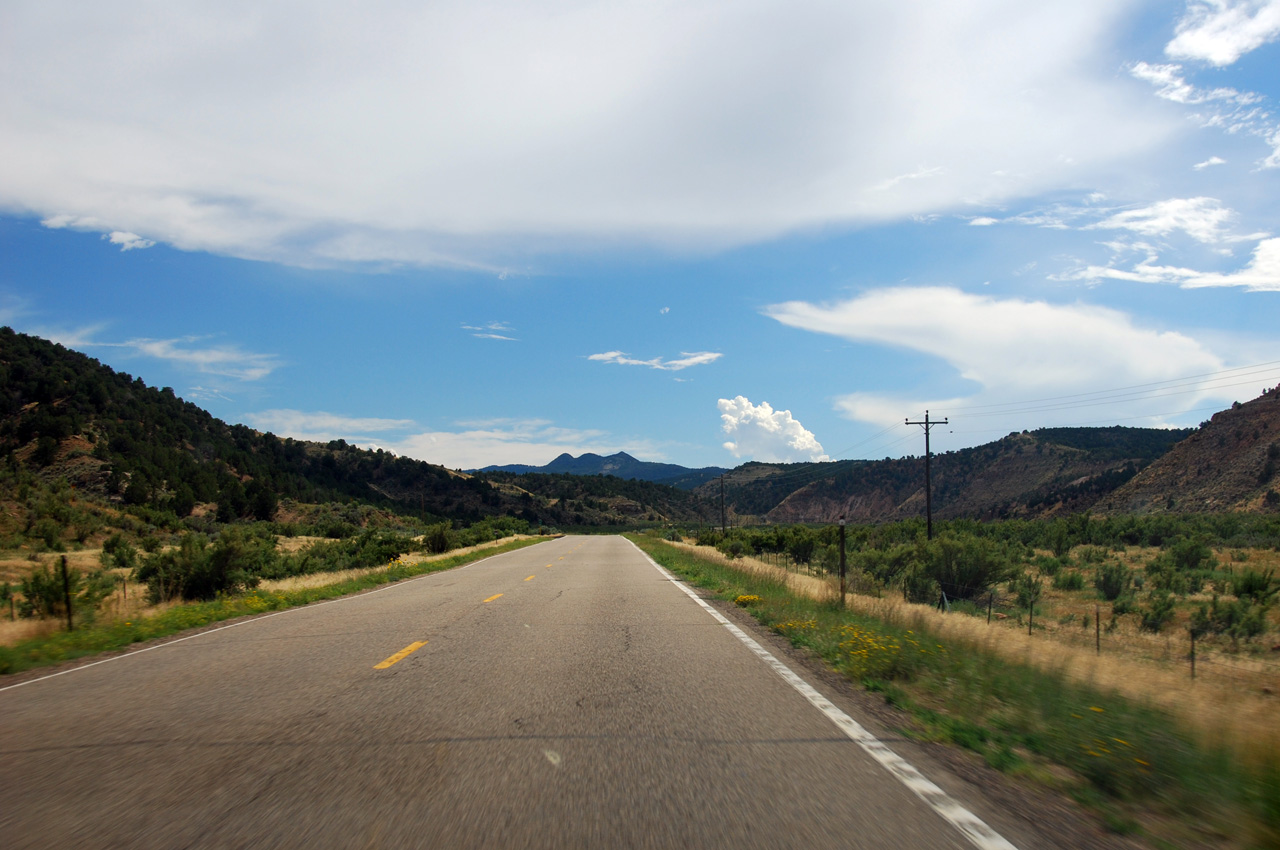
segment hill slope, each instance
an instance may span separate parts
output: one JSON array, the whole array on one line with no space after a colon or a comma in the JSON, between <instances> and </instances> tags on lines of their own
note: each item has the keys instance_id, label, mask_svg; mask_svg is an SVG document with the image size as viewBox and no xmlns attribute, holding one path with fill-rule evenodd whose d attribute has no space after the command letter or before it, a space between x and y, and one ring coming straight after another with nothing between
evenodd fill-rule
<instances>
[{"instance_id":1,"label":"hill slope","mask_svg":"<svg viewBox=\"0 0 1280 850\"><path fill-rule=\"evenodd\" d=\"M146 506L187 516L197 504L216 503L219 520L271 516L279 499L288 498L307 503L356 501L406 513L470 521L502 514L553 525L616 524L634 521L634 515L539 497L509 484L491 484L482 477L460 474L431 463L358 448L339 440L324 444L280 438L239 425L228 425L167 389L154 389L87 356L39 338L0 328L0 454L48 479L64 478L81 492L132 505ZM645 505L640 514L667 517ZM688 502L671 500L672 509Z\"/></svg>"},{"instance_id":2,"label":"hill slope","mask_svg":"<svg viewBox=\"0 0 1280 850\"><path fill-rule=\"evenodd\" d=\"M941 519L959 517L992 518L1054 515L1088 509L1191 432L1116 427L1108 428L1058 428L1013 434L989 444L933 457L934 516ZM843 514L852 522L883 522L925 515L924 457L876 461L850 461L820 464L747 464L725 476L726 500L739 515L753 515L772 522L829 522ZM709 501L718 497L718 485L710 484L699 490Z\"/></svg>"},{"instance_id":3,"label":"hill slope","mask_svg":"<svg viewBox=\"0 0 1280 850\"><path fill-rule=\"evenodd\" d=\"M1096 506L1101 513L1186 513L1273 510L1280 509L1280 411L1280 385L1253 400L1215 414L1208 422Z\"/></svg>"}]
</instances>

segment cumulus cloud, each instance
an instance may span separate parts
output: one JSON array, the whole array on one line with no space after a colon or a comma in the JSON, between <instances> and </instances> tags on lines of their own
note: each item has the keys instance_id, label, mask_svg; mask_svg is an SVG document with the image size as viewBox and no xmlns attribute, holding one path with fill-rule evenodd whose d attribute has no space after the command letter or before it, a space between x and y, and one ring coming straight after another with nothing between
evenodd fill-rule
<instances>
[{"instance_id":1,"label":"cumulus cloud","mask_svg":"<svg viewBox=\"0 0 1280 850\"><path fill-rule=\"evenodd\" d=\"M722 353L716 352L681 352L681 358L672 360L665 360L660 357L644 360L630 357L623 351L610 351L587 356L588 360L625 365L644 366L654 369L668 371L679 371L693 366L702 365L714 362L722 357Z\"/></svg>"},{"instance_id":2,"label":"cumulus cloud","mask_svg":"<svg viewBox=\"0 0 1280 850\"><path fill-rule=\"evenodd\" d=\"M854 391L840 398L836 408L851 418L883 425L927 408L941 416L1002 419L1009 429L1123 416L1133 413L1139 397L1111 400L1110 407L1081 402L1032 413L1013 404L1019 400L1093 393L1100 388L1168 381L1186 375L1220 371L1222 360L1194 339L1180 333L1141 327L1121 311L1084 304L1062 304L974 295L949 287L877 289L846 301L824 304L790 302L769 307L765 314L786 325L853 341L913 351L939 358L963 383L967 391L934 398ZM1186 410L1214 394L1202 390L1165 401L1160 410Z\"/></svg>"},{"instance_id":3,"label":"cumulus cloud","mask_svg":"<svg viewBox=\"0 0 1280 850\"><path fill-rule=\"evenodd\" d=\"M1171 58L1201 60L1220 67L1232 64L1245 54L1280 37L1280 2L1276 0L1207 0L1189 3L1187 14L1178 22L1174 37L1166 46L1165 51Z\"/></svg>"},{"instance_id":4,"label":"cumulus cloud","mask_svg":"<svg viewBox=\"0 0 1280 850\"><path fill-rule=\"evenodd\" d=\"M775 410L767 401L755 406L744 396L739 395L732 399L718 399L724 433L733 439L722 444L737 458L745 458L765 462L828 461L828 457L812 432L808 431L788 410Z\"/></svg>"},{"instance_id":5,"label":"cumulus cloud","mask_svg":"<svg viewBox=\"0 0 1280 850\"><path fill-rule=\"evenodd\" d=\"M52 1L3 6L0 84L6 119L0 125L0 205L78 227L133 234L182 248L309 265L356 263L446 265L502 270L532 245L567 249L607 239L698 250L752 242L805 228L897 220L1084 183L1140 158L1177 130L1177 118L1141 101L1114 73L1114 37L1140 0L1082 0L1069 4L1024 4L1012 15L1007 0L934 6L864 3L793 6L708 0L690 3L531 4L509 0L356 6L323 0L300 7L246 2L87 5Z\"/></svg>"}]
</instances>

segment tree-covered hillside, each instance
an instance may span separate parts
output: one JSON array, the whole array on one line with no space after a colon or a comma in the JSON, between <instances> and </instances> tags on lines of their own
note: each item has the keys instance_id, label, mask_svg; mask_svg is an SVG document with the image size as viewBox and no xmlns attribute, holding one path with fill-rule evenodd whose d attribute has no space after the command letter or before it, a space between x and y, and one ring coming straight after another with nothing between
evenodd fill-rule
<instances>
[{"instance_id":1,"label":"tree-covered hillside","mask_svg":"<svg viewBox=\"0 0 1280 850\"><path fill-rule=\"evenodd\" d=\"M0 327L0 454L48 479L63 478L82 492L187 516L200 504L216 504L218 519L270 518L282 498L304 503L359 502L407 514L472 522L487 516L509 515L554 525L627 522L635 516L656 515L647 501L635 514L576 510L510 487L494 486L482 476L463 475L436 465L378 450L364 450L339 440L324 444L294 440L223 422L166 388L154 389L87 356L42 339ZM676 504L682 500L658 494L673 488L657 488L651 496Z\"/></svg>"}]
</instances>

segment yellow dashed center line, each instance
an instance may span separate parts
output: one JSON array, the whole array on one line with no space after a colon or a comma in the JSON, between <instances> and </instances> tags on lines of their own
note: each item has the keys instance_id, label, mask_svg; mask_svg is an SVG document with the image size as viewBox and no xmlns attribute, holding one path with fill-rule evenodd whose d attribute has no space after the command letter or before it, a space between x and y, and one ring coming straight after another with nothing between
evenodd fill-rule
<instances>
[{"instance_id":1,"label":"yellow dashed center line","mask_svg":"<svg viewBox=\"0 0 1280 850\"><path fill-rule=\"evenodd\" d=\"M487 603L495 600L504 595L503 593L498 593L482 601L485 603Z\"/></svg>"},{"instance_id":2,"label":"yellow dashed center line","mask_svg":"<svg viewBox=\"0 0 1280 850\"><path fill-rule=\"evenodd\" d=\"M537 576L533 575L530 575L523 581L528 581L532 580Z\"/></svg>"},{"instance_id":3,"label":"yellow dashed center line","mask_svg":"<svg viewBox=\"0 0 1280 850\"><path fill-rule=\"evenodd\" d=\"M427 641L420 641L411 644L373 667L375 669L387 669L422 647L426 645Z\"/></svg>"}]
</instances>

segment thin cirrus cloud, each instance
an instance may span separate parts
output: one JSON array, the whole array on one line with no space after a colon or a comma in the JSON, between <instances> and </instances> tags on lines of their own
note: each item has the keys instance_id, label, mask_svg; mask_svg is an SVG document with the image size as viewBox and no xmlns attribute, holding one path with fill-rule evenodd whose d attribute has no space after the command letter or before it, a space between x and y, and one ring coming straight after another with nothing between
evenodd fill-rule
<instances>
[{"instance_id":1,"label":"thin cirrus cloud","mask_svg":"<svg viewBox=\"0 0 1280 850\"><path fill-rule=\"evenodd\" d=\"M264 379L281 366L281 360L275 355L246 351L235 345L199 346L200 337L189 337L165 339L136 338L121 342L106 342L98 339L104 325L95 325L70 330L35 328L36 333L69 348L82 349L97 347L123 349L136 354L167 362L178 367L200 373L250 382Z\"/></svg>"},{"instance_id":2,"label":"thin cirrus cloud","mask_svg":"<svg viewBox=\"0 0 1280 850\"><path fill-rule=\"evenodd\" d=\"M0 127L0 204L72 228L122 234L183 248L305 265L376 263L496 267L536 239L542 249L623 240L699 251L749 243L808 228L889 221L1030 195L1132 164L1178 131L1178 117L1156 107L1115 74L1118 34L1141 0L1083 0L1070 4L1021 4L1013 15L1007 0L933 6L865 3L792 6L707 0L685 4L630 2L549 6L516 2L399 4L368 9L322 0L300 9L247 2L85 5L49 0L5 5L0 24L9 37L0 60L0 93L7 117Z\"/></svg>"},{"instance_id":3,"label":"thin cirrus cloud","mask_svg":"<svg viewBox=\"0 0 1280 850\"><path fill-rule=\"evenodd\" d=\"M415 423L411 420L364 417L352 417L320 411L311 412L288 409L271 409L245 415L246 420L256 428L283 436L306 440L321 441L392 431L402 431L413 428Z\"/></svg>"},{"instance_id":4,"label":"thin cirrus cloud","mask_svg":"<svg viewBox=\"0 0 1280 850\"><path fill-rule=\"evenodd\" d=\"M714 362L722 357L722 353L716 352L681 352L681 358L669 360L658 357L646 360L633 358L621 351L610 351L587 356L588 360L622 365L641 366L664 371L680 371L695 366L708 364Z\"/></svg>"},{"instance_id":5,"label":"thin cirrus cloud","mask_svg":"<svg viewBox=\"0 0 1280 850\"><path fill-rule=\"evenodd\" d=\"M471 332L471 336L483 339L490 339L506 341L519 341L516 337L510 335L514 329L508 324L504 322L491 322L480 326L462 325L463 329Z\"/></svg>"},{"instance_id":6,"label":"thin cirrus cloud","mask_svg":"<svg viewBox=\"0 0 1280 850\"><path fill-rule=\"evenodd\" d=\"M943 415L982 417L1014 429L1025 428L1027 419L1011 411L1002 418L991 414L1020 400L1096 392L1102 388L1153 383L1223 370L1223 360L1196 340L1182 334L1140 327L1125 313L1104 307L979 296L948 287L878 289L845 301L827 304L789 302L768 307L765 314L790 327L841 337L852 342L909 350L936 358L947 365L961 390L939 398L910 398L888 393L852 392L839 398L835 407L849 418L884 425L926 408ZM1153 414L1151 403L1119 400L1108 406L1083 405L1029 415L1038 425ZM1190 410L1205 399L1224 397L1208 389L1160 400L1161 414Z\"/></svg>"}]
</instances>

